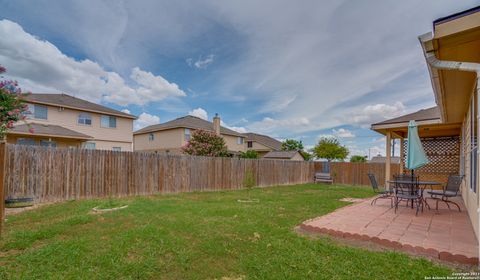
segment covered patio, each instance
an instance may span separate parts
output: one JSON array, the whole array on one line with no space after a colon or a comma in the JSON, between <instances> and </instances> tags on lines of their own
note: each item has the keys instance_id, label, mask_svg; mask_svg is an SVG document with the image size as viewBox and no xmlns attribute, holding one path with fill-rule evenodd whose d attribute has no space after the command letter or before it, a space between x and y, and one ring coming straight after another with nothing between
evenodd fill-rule
<instances>
[{"instance_id":1,"label":"covered patio","mask_svg":"<svg viewBox=\"0 0 480 280\"><path fill-rule=\"evenodd\" d=\"M382 246L412 254L445 261L473 265L478 263L478 244L469 218L461 199L457 197L456 201L462 208L462 212L449 210L445 204L439 204L439 211L431 210L426 210L416 217L415 210L408 207L400 207L396 214L390 206L390 201L385 199L379 200L374 206L370 205L372 199L368 199L340 209L327 215L303 222L300 226L302 230L312 233L326 234L336 237L356 240L362 242L372 242Z\"/></svg>"}]
</instances>

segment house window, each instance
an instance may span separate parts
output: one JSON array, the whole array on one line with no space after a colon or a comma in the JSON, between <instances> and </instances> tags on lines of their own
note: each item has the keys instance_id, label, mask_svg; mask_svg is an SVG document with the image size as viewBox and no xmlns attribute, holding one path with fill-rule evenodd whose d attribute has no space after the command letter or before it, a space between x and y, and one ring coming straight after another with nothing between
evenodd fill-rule
<instances>
[{"instance_id":1,"label":"house window","mask_svg":"<svg viewBox=\"0 0 480 280\"><path fill-rule=\"evenodd\" d=\"M244 138L242 137L237 137L237 144L239 145L243 145L244 141Z\"/></svg>"},{"instance_id":2,"label":"house window","mask_svg":"<svg viewBox=\"0 0 480 280\"><path fill-rule=\"evenodd\" d=\"M154 141L154 134L153 133L149 133L149 137L148 135L149 141Z\"/></svg>"},{"instance_id":3,"label":"house window","mask_svg":"<svg viewBox=\"0 0 480 280\"><path fill-rule=\"evenodd\" d=\"M101 118L101 127L110 128L116 128L116 117L114 116L110 116L102 115Z\"/></svg>"},{"instance_id":4,"label":"house window","mask_svg":"<svg viewBox=\"0 0 480 280\"><path fill-rule=\"evenodd\" d=\"M253 141L249 141L248 140L247 145L248 148L252 148L253 146Z\"/></svg>"},{"instance_id":5,"label":"house window","mask_svg":"<svg viewBox=\"0 0 480 280\"><path fill-rule=\"evenodd\" d=\"M90 114L86 113L80 113L78 116L78 124L87 125L91 125L92 123L92 119Z\"/></svg>"},{"instance_id":6,"label":"house window","mask_svg":"<svg viewBox=\"0 0 480 280\"><path fill-rule=\"evenodd\" d=\"M28 106L28 112L24 114L28 117L36 119L42 119L46 120L48 116L48 110L47 106L43 105L33 104L27 104Z\"/></svg>"},{"instance_id":7,"label":"house window","mask_svg":"<svg viewBox=\"0 0 480 280\"><path fill-rule=\"evenodd\" d=\"M96 143L94 142L85 142L83 146L85 148L83 149L95 150L96 148Z\"/></svg>"},{"instance_id":8,"label":"house window","mask_svg":"<svg viewBox=\"0 0 480 280\"><path fill-rule=\"evenodd\" d=\"M191 137L190 129L186 128L185 127L184 134L185 141L190 141Z\"/></svg>"},{"instance_id":9,"label":"house window","mask_svg":"<svg viewBox=\"0 0 480 280\"><path fill-rule=\"evenodd\" d=\"M112 147L112 151L119 152L121 151L121 147Z\"/></svg>"},{"instance_id":10,"label":"house window","mask_svg":"<svg viewBox=\"0 0 480 280\"><path fill-rule=\"evenodd\" d=\"M40 140L40 146L47 147L56 147L56 142L48 140Z\"/></svg>"},{"instance_id":11,"label":"house window","mask_svg":"<svg viewBox=\"0 0 480 280\"><path fill-rule=\"evenodd\" d=\"M34 139L32 138L18 138L17 140L17 144L20 145L36 145L36 143Z\"/></svg>"}]
</instances>

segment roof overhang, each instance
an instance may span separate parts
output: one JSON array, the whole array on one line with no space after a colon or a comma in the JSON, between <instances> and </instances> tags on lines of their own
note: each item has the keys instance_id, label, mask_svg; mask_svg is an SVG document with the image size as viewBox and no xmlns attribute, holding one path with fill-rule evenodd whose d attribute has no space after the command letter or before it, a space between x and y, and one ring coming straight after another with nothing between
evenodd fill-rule
<instances>
[{"instance_id":1,"label":"roof overhang","mask_svg":"<svg viewBox=\"0 0 480 280\"><path fill-rule=\"evenodd\" d=\"M8 132L8 135L16 135L32 137L40 137L57 138L66 139L79 140L83 140L85 141L94 139L92 138L94 137L75 136L58 135L54 134L35 133L23 132Z\"/></svg>"},{"instance_id":2,"label":"roof overhang","mask_svg":"<svg viewBox=\"0 0 480 280\"><path fill-rule=\"evenodd\" d=\"M461 132L461 123L442 123L439 121L434 122L422 121L417 121L418 132L420 137L436 137L455 136L459 136ZM406 121L405 123L393 124L377 126L372 126L372 130L384 135L390 132L393 138L406 138L408 134L408 124Z\"/></svg>"},{"instance_id":3,"label":"roof overhang","mask_svg":"<svg viewBox=\"0 0 480 280\"><path fill-rule=\"evenodd\" d=\"M438 20L434 22L434 33L429 33L419 36L419 40L421 44L426 60L437 105L439 108L442 121L446 123L457 123L462 122L468 107L471 94L474 91L477 75L474 68L471 64L475 64L480 62L480 22L480 8L478 7L473 9Z\"/></svg>"}]
</instances>

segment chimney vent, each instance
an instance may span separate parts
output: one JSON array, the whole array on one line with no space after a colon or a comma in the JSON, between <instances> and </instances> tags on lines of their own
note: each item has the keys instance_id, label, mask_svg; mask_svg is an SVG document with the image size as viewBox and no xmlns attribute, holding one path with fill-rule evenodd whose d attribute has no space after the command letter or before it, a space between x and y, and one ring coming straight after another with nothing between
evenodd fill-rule
<instances>
[{"instance_id":1,"label":"chimney vent","mask_svg":"<svg viewBox=\"0 0 480 280\"><path fill-rule=\"evenodd\" d=\"M220 135L220 116L219 118L218 113L216 113L214 118L213 119L213 128L216 135Z\"/></svg>"}]
</instances>

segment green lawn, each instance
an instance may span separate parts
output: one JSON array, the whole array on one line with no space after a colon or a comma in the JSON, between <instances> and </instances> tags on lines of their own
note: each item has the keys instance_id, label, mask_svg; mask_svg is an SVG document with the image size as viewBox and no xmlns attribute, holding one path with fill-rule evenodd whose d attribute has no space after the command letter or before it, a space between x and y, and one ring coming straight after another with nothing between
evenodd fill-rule
<instances>
[{"instance_id":1,"label":"green lawn","mask_svg":"<svg viewBox=\"0 0 480 280\"><path fill-rule=\"evenodd\" d=\"M89 214L91 208L103 202L96 200L68 202L44 207L9 217L0 244L0 279L216 279L223 277L253 279L422 279L426 276L450 275L451 271L424 259L413 258L401 253L389 252L375 252L341 245L327 237L316 239L301 236L294 232L294 227L303 221L332 211L347 204L337 200L343 197L366 197L372 194L370 189L350 186L331 186L309 184L303 185L265 188L252 190L252 198L259 198L261 203L238 203L237 199L247 197L246 191L195 193L129 198L120 201L130 204L127 209L96 215Z\"/></svg>"}]
</instances>

